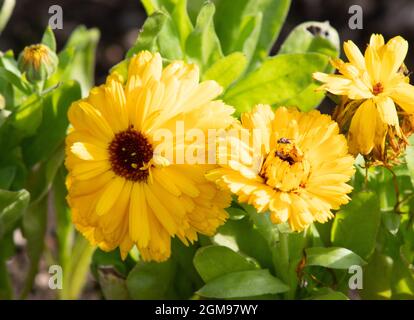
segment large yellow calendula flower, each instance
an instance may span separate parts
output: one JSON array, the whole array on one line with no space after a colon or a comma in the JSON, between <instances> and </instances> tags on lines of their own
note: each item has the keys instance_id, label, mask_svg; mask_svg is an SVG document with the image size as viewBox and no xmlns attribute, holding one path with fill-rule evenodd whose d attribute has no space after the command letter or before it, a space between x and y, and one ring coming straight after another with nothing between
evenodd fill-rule
<instances>
[{"instance_id":1,"label":"large yellow calendula flower","mask_svg":"<svg viewBox=\"0 0 414 320\"><path fill-rule=\"evenodd\" d=\"M220 142L218 149L221 167L207 173L207 179L214 181L225 190L229 190L238 196L239 201L253 205L260 212L269 211L272 222L279 223L288 221L292 230L301 231L314 221L325 222L333 216L331 209L337 209L350 200L347 194L353 189L346 183L354 173L353 163L355 159L349 154L345 137L339 133L338 125L327 115L322 115L317 111L302 113L297 110L281 107L274 111L267 105L257 105L252 112L243 114L241 120L240 134L229 134L225 143Z\"/></svg>"},{"instance_id":2,"label":"large yellow calendula flower","mask_svg":"<svg viewBox=\"0 0 414 320\"><path fill-rule=\"evenodd\" d=\"M352 41L344 42L344 50L349 62L336 59L332 61L333 66L338 70L340 74L330 75L318 72L314 74L314 78L324 83L321 88L335 95L345 96L349 101L345 102L337 116L343 121L344 131L348 131L348 137L350 152L356 154L368 155L376 147L379 158L383 157L387 135L405 140L405 136L400 127L401 119L414 113L414 86L409 84L409 80L405 72L404 60L408 50L408 42L399 36L394 37L385 44L383 35L372 35L364 56Z\"/></svg>"},{"instance_id":3,"label":"large yellow calendula flower","mask_svg":"<svg viewBox=\"0 0 414 320\"><path fill-rule=\"evenodd\" d=\"M175 235L186 244L197 239L197 233L212 235L218 226L224 223L228 215L224 209L231 202L230 195L219 191L213 183L205 180L204 173L215 166L206 164L194 165L176 163L155 152L160 142L153 136L162 129L174 134L174 143L170 146L173 151L187 148L186 141L176 127L176 123L182 122L185 130L197 129L203 131L210 129L225 128L235 120L231 116L233 109L220 101L213 101L221 92L221 87L214 81L199 82L199 70L196 66L177 61L163 69L162 60L159 54L142 52L130 60L127 82L123 82L120 76L110 75L105 84L92 89L88 97L73 104L68 112L72 128L67 138L66 165L69 172L67 182L69 192L68 201L72 210L72 218L78 230L92 243L107 251L120 247L122 257L126 256L135 243L144 260L162 261L170 257L170 241Z\"/></svg>"}]
</instances>

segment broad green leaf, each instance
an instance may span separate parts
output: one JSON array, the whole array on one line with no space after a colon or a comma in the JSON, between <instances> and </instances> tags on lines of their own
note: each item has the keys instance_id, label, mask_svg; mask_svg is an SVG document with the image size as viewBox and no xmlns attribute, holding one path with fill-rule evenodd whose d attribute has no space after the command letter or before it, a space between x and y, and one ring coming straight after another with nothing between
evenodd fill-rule
<instances>
[{"instance_id":1,"label":"broad green leaf","mask_svg":"<svg viewBox=\"0 0 414 320\"><path fill-rule=\"evenodd\" d=\"M157 41L157 46L161 55L164 59L175 60L183 58L183 49L180 40L179 31L174 23L169 13L165 13L166 17L166 21L156 39Z\"/></svg>"},{"instance_id":2,"label":"broad green leaf","mask_svg":"<svg viewBox=\"0 0 414 320\"><path fill-rule=\"evenodd\" d=\"M202 296L209 298L219 298L223 299L248 297L261 295L282 293L289 290L288 286L278 279L270 274L268 270L262 270L256 270L235 272L226 274L210 281L199 290L196 293Z\"/></svg>"},{"instance_id":3,"label":"broad green leaf","mask_svg":"<svg viewBox=\"0 0 414 320\"><path fill-rule=\"evenodd\" d=\"M95 58L97 45L99 40L100 34L99 30L94 28L90 29L86 29L84 26L80 26L73 31L66 45L67 48L73 47L75 52L74 57L69 66L70 68L70 79L78 81L81 87L84 97L88 93L94 82Z\"/></svg>"},{"instance_id":4,"label":"broad green leaf","mask_svg":"<svg viewBox=\"0 0 414 320\"><path fill-rule=\"evenodd\" d=\"M373 252L375 248L376 240L381 218L381 213L379 207L379 201L376 193L370 192L361 192L352 195L352 201L341 209L336 215L332 228L331 239L333 246L344 247L356 253L364 259L367 259Z\"/></svg>"},{"instance_id":5,"label":"broad green leaf","mask_svg":"<svg viewBox=\"0 0 414 320\"><path fill-rule=\"evenodd\" d=\"M4 109L0 107L0 127L6 122L7 118L11 115L11 111L7 110ZM4 99L1 95L0 99ZM0 103L1 105L1 100Z\"/></svg>"},{"instance_id":6,"label":"broad green leaf","mask_svg":"<svg viewBox=\"0 0 414 320\"><path fill-rule=\"evenodd\" d=\"M272 259L272 254L269 248L267 241L259 231L254 226L247 216L240 220L228 220L224 225L219 228L217 233L212 240L214 244L226 246L233 250L238 251L251 257L258 261L263 268L273 268Z\"/></svg>"},{"instance_id":7,"label":"broad green leaf","mask_svg":"<svg viewBox=\"0 0 414 320\"><path fill-rule=\"evenodd\" d=\"M368 263L363 269L363 288L358 292L363 299L370 300L387 299L391 298L391 279L393 264L393 260L388 256L382 254L378 252L375 252Z\"/></svg>"},{"instance_id":8,"label":"broad green leaf","mask_svg":"<svg viewBox=\"0 0 414 320\"><path fill-rule=\"evenodd\" d=\"M409 173L409 174L411 178L412 184L414 187L414 135L411 135L411 137L409 139L410 144L407 146L406 151L405 158Z\"/></svg>"},{"instance_id":9,"label":"broad green leaf","mask_svg":"<svg viewBox=\"0 0 414 320\"><path fill-rule=\"evenodd\" d=\"M259 38L255 54L254 53L252 64L253 68L260 62L265 60L270 52L278 36L289 11L291 0L250 0L246 12L248 14L254 14L261 11L263 14L260 38Z\"/></svg>"},{"instance_id":10,"label":"broad green leaf","mask_svg":"<svg viewBox=\"0 0 414 320\"><path fill-rule=\"evenodd\" d=\"M147 18L137 39L134 45L128 50L126 57L129 58L140 51L145 50L154 51L156 48L156 41L158 36L167 20L167 14L157 11Z\"/></svg>"},{"instance_id":11,"label":"broad green leaf","mask_svg":"<svg viewBox=\"0 0 414 320\"><path fill-rule=\"evenodd\" d=\"M362 258L353 252L345 248L333 247L314 247L305 249L306 255L306 266L320 266L328 268L337 269L348 269L351 265L356 265L363 266L366 262Z\"/></svg>"},{"instance_id":12,"label":"broad green leaf","mask_svg":"<svg viewBox=\"0 0 414 320\"><path fill-rule=\"evenodd\" d=\"M129 274L126 281L129 294L132 299L164 299L169 288L172 284L174 279L173 278L175 271L175 265L171 259L161 263L139 261Z\"/></svg>"},{"instance_id":13,"label":"broad green leaf","mask_svg":"<svg viewBox=\"0 0 414 320\"><path fill-rule=\"evenodd\" d=\"M220 42L215 32L213 19L215 11L215 7L213 3L206 2L200 11L194 30L189 34L186 43L186 55L190 61L198 64L201 70L205 71L218 60L223 57Z\"/></svg>"},{"instance_id":14,"label":"broad green leaf","mask_svg":"<svg viewBox=\"0 0 414 320\"><path fill-rule=\"evenodd\" d=\"M22 216L27 208L30 197L30 194L26 190L22 190L14 192L0 189L0 239L4 237L6 233L10 232L16 223Z\"/></svg>"},{"instance_id":15,"label":"broad green leaf","mask_svg":"<svg viewBox=\"0 0 414 320\"><path fill-rule=\"evenodd\" d=\"M259 40L261 28L262 18L263 14L260 12L253 16L245 16L241 22L240 33L238 37L235 41L231 49L231 52L236 51L240 51L244 53L246 57L249 64L256 49L257 44Z\"/></svg>"},{"instance_id":16,"label":"broad green leaf","mask_svg":"<svg viewBox=\"0 0 414 320\"><path fill-rule=\"evenodd\" d=\"M48 26L45 31L41 41L41 43L49 47L52 51L56 52L56 41L54 33L50 26Z\"/></svg>"},{"instance_id":17,"label":"broad green leaf","mask_svg":"<svg viewBox=\"0 0 414 320\"><path fill-rule=\"evenodd\" d=\"M70 81L52 91L46 96L43 99L43 116L41 124L37 130L37 134L31 138L25 139L23 143L24 147L23 151L25 160L27 164L32 165L51 156L55 152L59 145L62 145L64 141L68 124L67 112L72 102L81 98L81 90L79 84L73 81Z\"/></svg>"},{"instance_id":18,"label":"broad green leaf","mask_svg":"<svg viewBox=\"0 0 414 320\"><path fill-rule=\"evenodd\" d=\"M332 290L331 288L322 288L313 293L309 300L349 300L349 298L341 292Z\"/></svg>"},{"instance_id":19,"label":"broad green leaf","mask_svg":"<svg viewBox=\"0 0 414 320\"><path fill-rule=\"evenodd\" d=\"M218 82L223 88L226 88L239 78L244 71L247 65L247 60L244 54L239 52L236 52L221 59L216 62L205 72L203 76L203 80L214 80Z\"/></svg>"},{"instance_id":20,"label":"broad green leaf","mask_svg":"<svg viewBox=\"0 0 414 320\"><path fill-rule=\"evenodd\" d=\"M105 267L107 268L100 268L98 271L98 280L104 296L108 300L125 300L129 299L129 295L125 279L121 275L117 273L115 269Z\"/></svg>"},{"instance_id":21,"label":"broad green leaf","mask_svg":"<svg viewBox=\"0 0 414 320\"><path fill-rule=\"evenodd\" d=\"M166 9L169 12L173 11L174 8L176 4L179 0L141 0L142 5L143 5L146 12L149 15L153 14L154 12L162 9Z\"/></svg>"},{"instance_id":22,"label":"broad green leaf","mask_svg":"<svg viewBox=\"0 0 414 320\"><path fill-rule=\"evenodd\" d=\"M37 130L42 121L43 113L43 98L36 95L31 95L24 103L19 106L12 116L12 125L20 131L21 131L24 136L30 136L36 133L36 129Z\"/></svg>"},{"instance_id":23,"label":"broad green leaf","mask_svg":"<svg viewBox=\"0 0 414 320\"><path fill-rule=\"evenodd\" d=\"M114 250L110 252L105 252L97 248L94 252L92 257L91 270L93 275L98 279L98 269L101 267L110 267L114 269L118 273L123 276L127 275L129 270L126 264L122 261L119 250Z\"/></svg>"},{"instance_id":24,"label":"broad green leaf","mask_svg":"<svg viewBox=\"0 0 414 320\"><path fill-rule=\"evenodd\" d=\"M2 80L5 81L9 82L19 90L23 92L24 94L28 95L30 94L32 89L31 88L30 84L24 79L23 78L18 76L14 73L8 70L3 67L0 67L0 79L4 79Z\"/></svg>"},{"instance_id":25,"label":"broad green leaf","mask_svg":"<svg viewBox=\"0 0 414 320\"><path fill-rule=\"evenodd\" d=\"M16 166L5 166L1 168L0 169L0 189L9 189L12 184L13 181L16 174Z\"/></svg>"},{"instance_id":26,"label":"broad green leaf","mask_svg":"<svg viewBox=\"0 0 414 320\"><path fill-rule=\"evenodd\" d=\"M207 283L216 278L229 273L240 271L254 270L258 267L254 262L227 247L214 245L212 246L202 247L197 252L194 258L194 264L203 281Z\"/></svg>"},{"instance_id":27,"label":"broad green leaf","mask_svg":"<svg viewBox=\"0 0 414 320\"><path fill-rule=\"evenodd\" d=\"M314 52L326 55L331 58L337 58L339 55L339 37L337 31L330 26L328 22L312 22L314 21L304 23L296 27L289 35L281 47L279 54L298 53ZM315 92L315 90L321 85L314 80L312 83L299 94L285 103L288 105L295 105L300 106L302 110L307 111L312 109L318 106L325 96L323 91ZM325 70L320 70L328 73L332 71L332 66L328 65Z\"/></svg>"},{"instance_id":28,"label":"broad green leaf","mask_svg":"<svg viewBox=\"0 0 414 320\"><path fill-rule=\"evenodd\" d=\"M31 291L34 280L37 273L40 259L43 253L45 237L47 226L47 197L43 197L43 199L34 204L31 204L25 212L23 216L22 228L23 234L27 242L27 254L29 258L29 266L24 283L24 287L21 293L21 298L26 298L30 291Z\"/></svg>"},{"instance_id":29,"label":"broad green leaf","mask_svg":"<svg viewBox=\"0 0 414 320\"><path fill-rule=\"evenodd\" d=\"M391 282L392 280L392 299L407 300L414 300L414 273L412 269L408 267L406 263L404 263L400 258L394 261Z\"/></svg>"},{"instance_id":30,"label":"broad green leaf","mask_svg":"<svg viewBox=\"0 0 414 320\"><path fill-rule=\"evenodd\" d=\"M395 235L398 233L400 225L401 219L401 215L396 213L393 211L387 211L381 213L381 219L382 223L387 230L392 234Z\"/></svg>"},{"instance_id":31,"label":"broad green leaf","mask_svg":"<svg viewBox=\"0 0 414 320\"><path fill-rule=\"evenodd\" d=\"M304 54L291 54L279 55L264 62L257 70L253 71L227 91L223 98L225 102L236 107L237 113L248 111L255 105L261 103L279 106L283 105L291 99L302 92L313 82L312 77L312 73L319 70L324 70L328 63L328 57L324 55L313 53L306 53Z\"/></svg>"},{"instance_id":32,"label":"broad green leaf","mask_svg":"<svg viewBox=\"0 0 414 320\"><path fill-rule=\"evenodd\" d=\"M238 0L236 6L234 0L219 0L215 1L217 8L217 12L215 16L215 23L217 34L221 41L224 53L228 54L232 52L230 50L233 44L239 36L240 28L242 24L243 14L246 6L249 0Z\"/></svg>"},{"instance_id":33,"label":"broad green leaf","mask_svg":"<svg viewBox=\"0 0 414 320\"><path fill-rule=\"evenodd\" d=\"M226 208L226 212L227 211L229 215L229 219L235 220L239 220L244 218L246 216L247 212L241 208L236 207L232 206L233 207Z\"/></svg>"},{"instance_id":34,"label":"broad green leaf","mask_svg":"<svg viewBox=\"0 0 414 320\"><path fill-rule=\"evenodd\" d=\"M9 20L10 16L11 16L16 3L15 0L4 0L0 9L0 35L4 29L6 25Z\"/></svg>"},{"instance_id":35,"label":"broad green leaf","mask_svg":"<svg viewBox=\"0 0 414 320\"><path fill-rule=\"evenodd\" d=\"M181 295L180 297L186 299L192 296L195 290L202 286L203 282L195 267L193 263L194 257L199 247L198 243L193 244L188 246L184 245L180 240L176 239L172 239L171 244L172 258L177 264L177 268L176 277L180 276L180 281L178 280L174 281L174 284L177 289L177 293Z\"/></svg>"},{"instance_id":36,"label":"broad green leaf","mask_svg":"<svg viewBox=\"0 0 414 320\"><path fill-rule=\"evenodd\" d=\"M177 3L171 13L171 16L174 22L179 34L182 49L184 50L187 37L193 30L193 26L187 12L187 0L177 0Z\"/></svg>"}]
</instances>

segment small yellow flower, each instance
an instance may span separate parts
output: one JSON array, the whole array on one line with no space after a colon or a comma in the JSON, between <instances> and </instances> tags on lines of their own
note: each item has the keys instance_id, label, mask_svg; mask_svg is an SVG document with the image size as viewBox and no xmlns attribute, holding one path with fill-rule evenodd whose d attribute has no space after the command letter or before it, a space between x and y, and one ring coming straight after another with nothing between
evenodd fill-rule
<instances>
[{"instance_id":1,"label":"small yellow flower","mask_svg":"<svg viewBox=\"0 0 414 320\"><path fill-rule=\"evenodd\" d=\"M222 159L220 168L214 169L207 174L208 179L215 182L221 187L237 195L240 202L251 204L260 212L269 211L272 222L277 223L288 222L292 230L299 232L315 221L322 223L333 217L331 210L335 210L350 200L347 194L353 189L346 183L354 173L354 158L349 154L345 137L339 133L338 125L328 115L322 115L317 111L302 113L297 110L281 107L274 111L267 105L257 105L252 112L243 114L241 120L240 134L229 134L226 138L226 143L219 142L218 157ZM248 138L243 138L247 128Z\"/></svg>"},{"instance_id":2,"label":"small yellow flower","mask_svg":"<svg viewBox=\"0 0 414 320\"><path fill-rule=\"evenodd\" d=\"M403 118L414 114L414 86L410 85L405 70L404 60L408 50L408 42L399 36L392 38L385 45L383 35L372 34L364 56L352 41L344 42L344 50L349 62L336 59L332 61L333 66L338 70L340 74L331 75L318 72L314 74L314 78L324 83L320 88L333 94L345 97L345 102L336 113L340 120L341 129L348 132L348 139L350 152L355 155L359 153L363 155L369 155L375 147L378 153L384 155L389 135L405 142L405 137L400 127Z\"/></svg>"},{"instance_id":3,"label":"small yellow flower","mask_svg":"<svg viewBox=\"0 0 414 320\"><path fill-rule=\"evenodd\" d=\"M231 203L230 194L219 191L213 183L206 180L203 174L216 165L199 165L175 164L154 152L159 142L153 137L159 128L174 133L176 121L183 121L186 129L196 128L202 130L225 128L235 120L231 116L234 110L220 101L213 101L221 92L220 86L214 81L199 82L199 71L196 66L177 61L163 69L161 55L143 52L131 59L126 84L116 75L109 76L105 85L92 89L88 97L73 104L69 111L69 119L73 126L67 138L66 163L69 172L67 182L69 194L68 201L72 210L72 218L77 228L92 243L107 251L112 250L119 246L123 259L133 246L137 246L144 260L163 261L170 256L170 238L176 236L185 244L195 241L198 233L210 235L227 219L225 208ZM175 137L174 149L186 148L186 142L180 137Z\"/></svg>"},{"instance_id":4,"label":"small yellow flower","mask_svg":"<svg viewBox=\"0 0 414 320\"><path fill-rule=\"evenodd\" d=\"M20 71L26 73L26 76L29 81L33 82L47 79L51 75L53 74L56 69L58 62L58 58L56 54L50 48L45 45L41 44L36 44L24 48L23 52L19 55L18 64Z\"/></svg>"}]
</instances>

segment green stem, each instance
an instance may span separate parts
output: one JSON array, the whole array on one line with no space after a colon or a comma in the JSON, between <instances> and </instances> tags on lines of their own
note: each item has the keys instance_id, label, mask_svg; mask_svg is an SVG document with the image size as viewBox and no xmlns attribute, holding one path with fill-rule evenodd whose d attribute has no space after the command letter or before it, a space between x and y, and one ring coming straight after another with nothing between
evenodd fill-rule
<instances>
[{"instance_id":1,"label":"green stem","mask_svg":"<svg viewBox=\"0 0 414 320\"><path fill-rule=\"evenodd\" d=\"M60 299L71 300L79 298L79 296L85 284L87 277L92 256L95 248L91 246L85 238L78 233L74 243L71 258L71 262L64 271L64 276L63 287L59 294Z\"/></svg>"}]
</instances>

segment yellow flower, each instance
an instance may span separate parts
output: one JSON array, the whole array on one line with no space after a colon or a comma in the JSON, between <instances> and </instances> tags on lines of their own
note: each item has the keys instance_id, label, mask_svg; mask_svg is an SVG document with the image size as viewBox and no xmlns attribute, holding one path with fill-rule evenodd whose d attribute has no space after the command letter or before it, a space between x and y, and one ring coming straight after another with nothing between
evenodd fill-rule
<instances>
[{"instance_id":1,"label":"yellow flower","mask_svg":"<svg viewBox=\"0 0 414 320\"><path fill-rule=\"evenodd\" d=\"M230 195L219 191L213 183L206 180L204 176L206 170L213 169L214 165L202 165L176 164L154 153L160 143L153 136L161 129L174 133L177 121L184 121L186 131L194 128L202 130L225 128L235 120L231 116L233 109L220 101L213 101L221 92L220 86L214 81L199 82L199 71L196 66L177 61L163 69L161 55L142 52L131 59L126 83L117 75L110 75L105 84L92 89L88 97L73 104L68 112L72 128L67 138L66 165L69 172L67 182L69 192L68 201L72 210L72 218L77 228L93 244L106 251L112 250L119 246L123 259L135 243L144 260L163 261L170 256L170 238L176 236L185 244L195 241L198 233L210 235L227 219L225 208L231 203ZM187 145L183 138L175 136L173 149L185 149Z\"/></svg>"},{"instance_id":2,"label":"yellow flower","mask_svg":"<svg viewBox=\"0 0 414 320\"><path fill-rule=\"evenodd\" d=\"M348 136L349 147L352 154L369 155L374 148L378 149L380 153L384 153L387 134L405 140L403 133L400 128L401 119L414 113L414 86L409 84L409 80L404 71L405 67L404 62L408 49L408 42L399 36L393 38L385 44L383 36L373 34L367 47L364 56L352 41L344 42L344 50L349 62L336 59L332 61L333 66L338 70L340 74L330 75L318 72L314 74L314 78L324 83L320 88L336 95L344 96L351 102L342 107L340 118L346 115L350 122Z\"/></svg>"},{"instance_id":3,"label":"yellow flower","mask_svg":"<svg viewBox=\"0 0 414 320\"><path fill-rule=\"evenodd\" d=\"M252 205L260 212L269 211L273 223L288 222L292 230L301 231L314 221L325 222L333 216L330 210L337 209L350 200L347 194L353 189L346 183L354 173L353 163L354 159L348 153L346 139L339 132L338 126L328 115L322 115L317 111L302 113L295 109L280 107L274 113L268 105L257 105L253 111L242 115L240 134L230 134L225 138L227 143L219 142L218 155L221 159L221 167L214 169L207 174L208 179L214 181L221 187L238 195L239 201ZM247 129L248 139L243 138Z\"/></svg>"}]
</instances>

